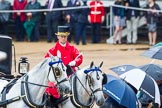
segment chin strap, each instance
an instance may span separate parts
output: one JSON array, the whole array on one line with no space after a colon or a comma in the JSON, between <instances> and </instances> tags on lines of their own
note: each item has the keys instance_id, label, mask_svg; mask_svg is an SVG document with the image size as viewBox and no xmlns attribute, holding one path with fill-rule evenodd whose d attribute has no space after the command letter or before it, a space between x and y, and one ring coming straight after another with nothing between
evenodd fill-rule
<instances>
[{"instance_id":1,"label":"chin strap","mask_svg":"<svg viewBox=\"0 0 162 108\"><path fill-rule=\"evenodd\" d=\"M43 97L42 102L41 104L37 104L32 101L31 96L29 92L28 83L27 84L28 80L28 76L27 75L23 77L24 82L23 80L21 83L21 94L23 97L22 98L25 103L26 104L31 108L43 108L46 103L47 99L46 95L44 93Z\"/></svg>"}]
</instances>

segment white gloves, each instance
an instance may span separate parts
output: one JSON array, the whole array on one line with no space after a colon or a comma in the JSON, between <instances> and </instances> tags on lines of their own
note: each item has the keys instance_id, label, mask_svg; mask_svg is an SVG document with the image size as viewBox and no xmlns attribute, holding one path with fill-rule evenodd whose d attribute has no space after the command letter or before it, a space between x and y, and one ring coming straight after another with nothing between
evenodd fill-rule
<instances>
[{"instance_id":1,"label":"white gloves","mask_svg":"<svg viewBox=\"0 0 162 108\"><path fill-rule=\"evenodd\" d=\"M75 66L76 64L76 62L74 61L72 61L67 65L71 66Z\"/></svg>"}]
</instances>

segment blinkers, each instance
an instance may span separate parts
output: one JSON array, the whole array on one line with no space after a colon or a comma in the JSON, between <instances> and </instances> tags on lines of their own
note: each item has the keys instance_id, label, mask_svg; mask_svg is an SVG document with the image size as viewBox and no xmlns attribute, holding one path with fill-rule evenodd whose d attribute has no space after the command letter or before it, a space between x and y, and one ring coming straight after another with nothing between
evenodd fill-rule
<instances>
[{"instance_id":1,"label":"blinkers","mask_svg":"<svg viewBox=\"0 0 162 108\"><path fill-rule=\"evenodd\" d=\"M103 73L103 78L102 85L106 84L107 82L107 77L105 73Z\"/></svg>"},{"instance_id":2,"label":"blinkers","mask_svg":"<svg viewBox=\"0 0 162 108\"><path fill-rule=\"evenodd\" d=\"M56 68L52 67L54 68L53 74L54 72L54 76L57 78L60 78L62 76L62 72L60 68L58 67L54 67Z\"/></svg>"},{"instance_id":3,"label":"blinkers","mask_svg":"<svg viewBox=\"0 0 162 108\"><path fill-rule=\"evenodd\" d=\"M93 86L94 84L94 79L89 75L87 75L87 79L89 84L89 86Z\"/></svg>"}]
</instances>

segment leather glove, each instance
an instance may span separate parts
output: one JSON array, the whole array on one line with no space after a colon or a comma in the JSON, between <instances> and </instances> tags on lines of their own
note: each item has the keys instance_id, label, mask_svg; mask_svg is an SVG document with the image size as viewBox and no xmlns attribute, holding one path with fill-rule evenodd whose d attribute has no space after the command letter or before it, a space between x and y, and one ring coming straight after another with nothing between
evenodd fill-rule
<instances>
[{"instance_id":1,"label":"leather glove","mask_svg":"<svg viewBox=\"0 0 162 108\"><path fill-rule=\"evenodd\" d=\"M76 64L76 62L74 61L72 61L67 65L71 66L75 66Z\"/></svg>"},{"instance_id":2,"label":"leather glove","mask_svg":"<svg viewBox=\"0 0 162 108\"><path fill-rule=\"evenodd\" d=\"M73 74L74 72L70 65L66 65L67 69L66 70L67 76L69 76Z\"/></svg>"}]
</instances>

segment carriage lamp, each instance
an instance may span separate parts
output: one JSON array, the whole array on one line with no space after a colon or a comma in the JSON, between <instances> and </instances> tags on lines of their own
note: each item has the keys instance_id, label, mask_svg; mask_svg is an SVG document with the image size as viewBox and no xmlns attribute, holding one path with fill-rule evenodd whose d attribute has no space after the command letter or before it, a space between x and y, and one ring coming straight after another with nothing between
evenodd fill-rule
<instances>
[{"instance_id":1,"label":"carriage lamp","mask_svg":"<svg viewBox=\"0 0 162 108\"><path fill-rule=\"evenodd\" d=\"M28 58L26 57L21 57L19 61L20 61L18 67L18 72L23 75L27 73L29 71L29 67Z\"/></svg>"}]
</instances>

